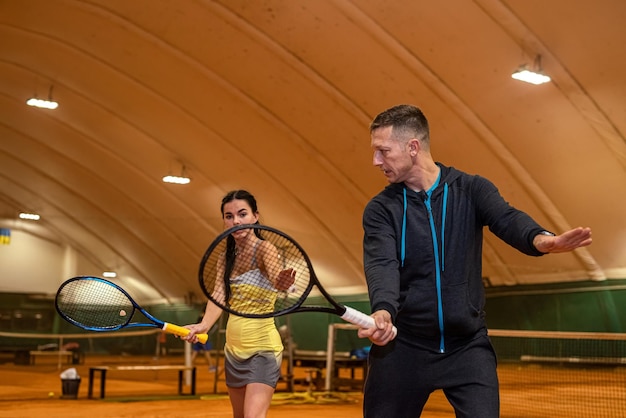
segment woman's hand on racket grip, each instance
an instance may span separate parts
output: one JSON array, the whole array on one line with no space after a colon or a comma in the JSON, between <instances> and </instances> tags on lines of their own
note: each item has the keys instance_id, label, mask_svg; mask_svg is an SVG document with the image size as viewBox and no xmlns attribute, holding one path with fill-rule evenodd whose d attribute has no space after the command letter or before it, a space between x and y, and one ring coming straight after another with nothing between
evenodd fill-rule
<instances>
[{"instance_id":1,"label":"woman's hand on racket grip","mask_svg":"<svg viewBox=\"0 0 626 418\"><path fill-rule=\"evenodd\" d=\"M164 323L163 330L169 333L173 334L182 338L189 341L189 337L191 333L190 329L187 327L183 327L169 323ZM195 341L193 342L198 341L205 344L208 339L208 336L206 332L198 332L193 335Z\"/></svg>"},{"instance_id":2,"label":"woman's hand on racket grip","mask_svg":"<svg viewBox=\"0 0 626 418\"><path fill-rule=\"evenodd\" d=\"M201 321L201 323L186 325L182 328L184 328L190 332L185 336L180 335L182 339L190 343L194 343L199 342L205 343L206 341L203 336L207 335L207 340L208 338L207 333L210 327L206 327Z\"/></svg>"},{"instance_id":3,"label":"woman's hand on racket grip","mask_svg":"<svg viewBox=\"0 0 626 418\"><path fill-rule=\"evenodd\" d=\"M397 330L393 324L390 313L385 310L379 310L370 315L374 320L374 326L370 328L360 328L357 335L361 338L368 338L373 343L377 345L384 346L395 338L397 334Z\"/></svg>"}]
</instances>

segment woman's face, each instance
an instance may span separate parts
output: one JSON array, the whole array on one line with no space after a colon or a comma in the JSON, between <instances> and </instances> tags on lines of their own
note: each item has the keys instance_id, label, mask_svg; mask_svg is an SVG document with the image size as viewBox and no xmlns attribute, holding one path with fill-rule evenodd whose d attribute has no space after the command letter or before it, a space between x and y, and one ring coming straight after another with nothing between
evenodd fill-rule
<instances>
[{"instance_id":1,"label":"woman's face","mask_svg":"<svg viewBox=\"0 0 626 418\"><path fill-rule=\"evenodd\" d=\"M224 204L223 213L224 229L225 229L242 224L255 224L258 220L258 213L253 212L246 200L236 199Z\"/></svg>"}]
</instances>

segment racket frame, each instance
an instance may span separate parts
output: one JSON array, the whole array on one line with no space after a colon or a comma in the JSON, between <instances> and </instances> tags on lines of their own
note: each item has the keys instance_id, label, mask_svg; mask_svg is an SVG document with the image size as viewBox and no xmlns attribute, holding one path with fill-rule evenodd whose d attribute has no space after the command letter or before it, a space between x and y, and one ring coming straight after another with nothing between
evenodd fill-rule
<instances>
[{"instance_id":1,"label":"racket frame","mask_svg":"<svg viewBox=\"0 0 626 418\"><path fill-rule=\"evenodd\" d=\"M265 318L282 316L288 314L298 312L318 312L334 314L338 315L343 318L347 310L352 309L336 302L322 286L314 270L309 257L300 244L287 234L275 228L266 225L256 224L240 224L232 227L224 231L214 239L206 251L201 261L199 271L199 280L203 293L215 304L222 309L232 314L249 318ZM300 253L304 260L309 271L309 282L296 302L289 306L281 310L264 313L247 313L243 314L216 300L207 289L204 282L204 268L211 255L214 251L227 237L233 233L244 229L265 231L282 237L289 241ZM333 307L321 306L303 305L313 288L316 287L326 300ZM372 322L373 324L373 319L368 316Z\"/></svg>"}]
</instances>

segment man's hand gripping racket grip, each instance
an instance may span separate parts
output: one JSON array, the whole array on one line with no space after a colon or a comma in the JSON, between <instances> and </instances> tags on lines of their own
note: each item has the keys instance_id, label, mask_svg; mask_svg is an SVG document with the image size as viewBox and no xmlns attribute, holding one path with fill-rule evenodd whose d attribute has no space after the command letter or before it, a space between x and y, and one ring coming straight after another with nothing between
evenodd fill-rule
<instances>
[{"instance_id":1,"label":"man's hand gripping racket grip","mask_svg":"<svg viewBox=\"0 0 626 418\"><path fill-rule=\"evenodd\" d=\"M176 325L169 323L164 323L162 328L165 332L183 337L185 337L190 333L189 329ZM208 341L208 334L196 334L198 341L204 344Z\"/></svg>"},{"instance_id":2,"label":"man's hand gripping racket grip","mask_svg":"<svg viewBox=\"0 0 626 418\"><path fill-rule=\"evenodd\" d=\"M375 322L373 318L361 312L350 307L346 306L346 312L340 317L346 321L364 328L371 328L375 326ZM394 325L392 330L395 338L397 334L397 329Z\"/></svg>"}]
</instances>

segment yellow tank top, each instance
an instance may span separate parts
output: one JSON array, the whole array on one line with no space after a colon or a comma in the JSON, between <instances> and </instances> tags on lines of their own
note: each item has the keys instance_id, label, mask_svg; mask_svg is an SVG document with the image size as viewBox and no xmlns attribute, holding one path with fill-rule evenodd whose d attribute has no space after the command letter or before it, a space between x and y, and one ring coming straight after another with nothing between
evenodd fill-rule
<instances>
[{"instance_id":1,"label":"yellow tank top","mask_svg":"<svg viewBox=\"0 0 626 418\"><path fill-rule=\"evenodd\" d=\"M283 351L283 347L280 335L276 327L274 318L246 318L230 314L226 330L226 342L225 349L240 359L245 359L260 351L273 352L278 355ZM255 268L231 279L231 291L230 306L237 311L253 313L264 313L273 311L277 295L277 291L259 269ZM250 293L254 294L254 297L250 297Z\"/></svg>"}]
</instances>

